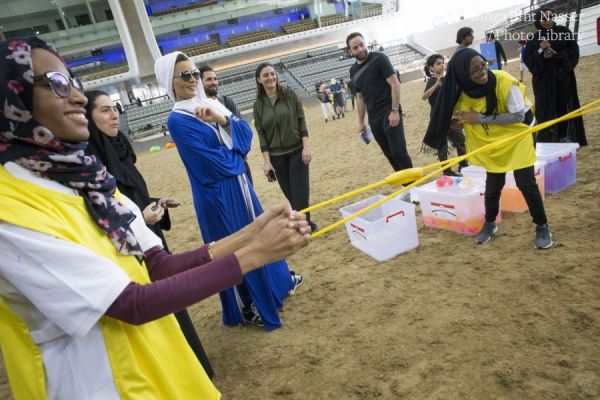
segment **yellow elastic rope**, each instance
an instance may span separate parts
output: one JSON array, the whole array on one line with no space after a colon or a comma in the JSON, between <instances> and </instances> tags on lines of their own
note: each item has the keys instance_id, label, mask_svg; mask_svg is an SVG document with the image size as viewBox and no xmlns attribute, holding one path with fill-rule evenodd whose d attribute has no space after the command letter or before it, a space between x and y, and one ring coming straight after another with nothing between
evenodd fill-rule
<instances>
[{"instance_id":1,"label":"yellow elastic rope","mask_svg":"<svg viewBox=\"0 0 600 400\"><path fill-rule=\"evenodd\" d=\"M600 111L600 98L580 108L558 118L542 123L531 128L526 129L512 136L487 145L461 156L440 162L435 163L419 168L412 169L415 170L425 170L434 169L434 171L413 181L413 182L395 192L347 217L328 226L316 232L312 233L311 238L316 238L373 209L392 199L401 193L411 189L427 181L447 169L472 156L498 148L525 135L540 131L561 122L574 118L590 114L594 112ZM326 201L309 207L300 211L302 214L334 203L381 186L395 179L389 179L393 174L377 182L349 192ZM396 175L403 171L398 171Z\"/></svg>"}]
</instances>

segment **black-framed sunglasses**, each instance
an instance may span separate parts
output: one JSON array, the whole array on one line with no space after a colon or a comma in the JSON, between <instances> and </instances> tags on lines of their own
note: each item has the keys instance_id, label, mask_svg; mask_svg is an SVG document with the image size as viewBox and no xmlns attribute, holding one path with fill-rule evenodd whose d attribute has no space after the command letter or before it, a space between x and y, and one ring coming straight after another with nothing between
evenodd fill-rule
<instances>
[{"instance_id":1,"label":"black-framed sunglasses","mask_svg":"<svg viewBox=\"0 0 600 400\"><path fill-rule=\"evenodd\" d=\"M70 77L61 72L51 71L33 77L34 82L43 81L48 82L50 87L55 94L59 97L64 98L68 98L71 93L71 88L75 88L77 90L82 93L84 92L83 86L79 79Z\"/></svg>"},{"instance_id":2,"label":"black-framed sunglasses","mask_svg":"<svg viewBox=\"0 0 600 400\"><path fill-rule=\"evenodd\" d=\"M196 69L189 71L187 70L180 72L179 77L182 80L188 82L193 76L195 80L199 80L200 78L200 71L197 69Z\"/></svg>"}]
</instances>

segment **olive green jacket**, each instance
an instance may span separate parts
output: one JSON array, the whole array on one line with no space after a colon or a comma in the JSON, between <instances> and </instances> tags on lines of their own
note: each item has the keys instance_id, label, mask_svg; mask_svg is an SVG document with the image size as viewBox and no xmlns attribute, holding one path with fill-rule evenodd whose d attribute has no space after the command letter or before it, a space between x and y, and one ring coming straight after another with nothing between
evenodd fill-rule
<instances>
[{"instance_id":1,"label":"olive green jacket","mask_svg":"<svg viewBox=\"0 0 600 400\"><path fill-rule=\"evenodd\" d=\"M262 152L268 152L274 155L279 155L288 153L302 147L302 138L308 136L303 107L295 92L287 87L282 87L286 94L286 98L277 98L274 105L267 96L262 96L257 99L254 104L254 124L257 131Z\"/></svg>"}]
</instances>

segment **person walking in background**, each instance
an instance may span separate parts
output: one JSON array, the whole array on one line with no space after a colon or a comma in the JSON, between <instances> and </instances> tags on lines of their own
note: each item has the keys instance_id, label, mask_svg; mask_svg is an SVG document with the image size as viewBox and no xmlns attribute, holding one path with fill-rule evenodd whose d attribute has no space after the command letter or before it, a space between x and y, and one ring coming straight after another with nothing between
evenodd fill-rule
<instances>
[{"instance_id":1,"label":"person walking in background","mask_svg":"<svg viewBox=\"0 0 600 400\"><path fill-rule=\"evenodd\" d=\"M348 112L347 101L348 100L350 96L347 82L342 78L341 77L339 81L342 88L342 90L344 102L344 112Z\"/></svg>"},{"instance_id":2,"label":"person walking in background","mask_svg":"<svg viewBox=\"0 0 600 400\"><path fill-rule=\"evenodd\" d=\"M334 121L336 118L333 108L329 94L329 91L326 86L325 83L321 83L321 84L317 93L317 97L320 103L322 110L323 115L326 123L328 122L328 118L331 117Z\"/></svg>"},{"instance_id":3,"label":"person walking in background","mask_svg":"<svg viewBox=\"0 0 600 400\"><path fill-rule=\"evenodd\" d=\"M519 40L518 43L518 50L520 63L519 70L519 78L520 82L523 82L524 76L524 72L528 71L528 69L524 61L524 53L527 42L526 40Z\"/></svg>"},{"instance_id":4,"label":"person walking in background","mask_svg":"<svg viewBox=\"0 0 600 400\"><path fill-rule=\"evenodd\" d=\"M474 32L472 28L468 27L461 27L457 32L456 42L458 45L455 51L462 49L467 48L473 44L474 38Z\"/></svg>"},{"instance_id":5,"label":"person walking in background","mask_svg":"<svg viewBox=\"0 0 600 400\"><path fill-rule=\"evenodd\" d=\"M535 107L536 119L541 123L557 118L574 110L580 108L576 78L574 71L579 61L579 47L575 36L568 28L558 25L554 22L554 13L552 9L544 7L535 13L535 25L538 30L533 39L527 42L524 52L524 61L532 75L532 81L535 100ZM539 132L536 139L540 142L577 142L581 146L586 146L587 142L583 118L578 117L560 123Z\"/></svg>"},{"instance_id":6,"label":"person walking in background","mask_svg":"<svg viewBox=\"0 0 600 400\"><path fill-rule=\"evenodd\" d=\"M350 78L354 83L357 93L359 132L364 132L366 128L364 121L366 113L374 137L391 166L396 171L412 167L412 161L407 150L402 118L402 111L400 101L400 84L388 57L383 53L369 52L361 33L353 32L346 39L346 44L357 62L350 67Z\"/></svg>"},{"instance_id":7,"label":"person walking in background","mask_svg":"<svg viewBox=\"0 0 600 400\"><path fill-rule=\"evenodd\" d=\"M171 230L171 222L168 209L179 205L176 201L168 198L151 198L145 180L135 165L137 157L128 139L118 128L118 115L107 93L100 91L91 91L84 93L88 100L86 107L86 116L88 123L89 139L85 154L94 156L105 165L109 173L115 177L119 191L135 203L142 212L146 225L161 239L163 248L166 252L170 252L162 230ZM201 363L210 379L214 376L214 372L186 309L174 313L188 343Z\"/></svg>"},{"instance_id":8,"label":"person walking in background","mask_svg":"<svg viewBox=\"0 0 600 400\"><path fill-rule=\"evenodd\" d=\"M223 95L221 96L218 95L219 81L215 71L209 66L207 65L200 68L200 77L208 101L217 101L224 105L232 114L239 118L241 117L241 113L232 97ZM247 176L251 183L253 183L250 168L247 162L247 157L245 157L244 162Z\"/></svg>"},{"instance_id":9,"label":"person walking in background","mask_svg":"<svg viewBox=\"0 0 600 400\"><path fill-rule=\"evenodd\" d=\"M330 82L330 87L329 89L333 94L334 110L338 119L345 117L344 111L344 101L342 85L333 77Z\"/></svg>"},{"instance_id":10,"label":"person walking in background","mask_svg":"<svg viewBox=\"0 0 600 400\"><path fill-rule=\"evenodd\" d=\"M432 54L426 61L424 72L428 78L424 92L422 96L422 100L428 100L431 108L430 117L433 113L433 109L437 100L439 92L443 82L445 67L444 57L439 54ZM448 160L448 139L453 144L457 151L458 156L466 155L465 138L462 129L458 129L450 127L448 130L447 139L438 150L438 160L443 161ZM457 174L449 168L444 171L444 175L453 176L460 176L460 170L468 165L467 159L459 162L459 173Z\"/></svg>"},{"instance_id":11,"label":"person walking in background","mask_svg":"<svg viewBox=\"0 0 600 400\"><path fill-rule=\"evenodd\" d=\"M348 89L349 92L352 105L352 109L355 110L356 90L356 88L351 78L347 83Z\"/></svg>"},{"instance_id":12,"label":"person walking in background","mask_svg":"<svg viewBox=\"0 0 600 400\"><path fill-rule=\"evenodd\" d=\"M254 190L247 178L243 159L251 148L252 131L248 123L233 116L227 108L218 102L207 100L200 78L200 72L186 55L180 52L173 52L159 58L155 63L155 72L158 83L166 89L168 96L176 102L167 120L168 127L190 179L195 209L203 240L207 242L218 240L248 225L262 213L262 208ZM302 281L302 275L290 273L285 260L278 260L245 276L243 283L220 293L223 315L223 323L228 326L251 324L264 327L264 331L271 331L282 326L278 311L283 305L283 301Z\"/></svg>"},{"instance_id":13,"label":"person walking in background","mask_svg":"<svg viewBox=\"0 0 600 400\"><path fill-rule=\"evenodd\" d=\"M309 138L302 103L294 91L280 84L273 66L269 63L260 63L256 69L255 76L257 87L257 98L253 107L253 115L263 157L264 164L263 169L264 173L271 181L276 179L284 195L290 202L294 210L301 210L309 206L309 166L312 160L312 155L309 145ZM312 229L317 231L317 226L307 212L307 219Z\"/></svg>"},{"instance_id":14,"label":"person walking in background","mask_svg":"<svg viewBox=\"0 0 600 400\"><path fill-rule=\"evenodd\" d=\"M450 62L423 141L425 146L438 149L445 143L448 127L463 128L465 132L467 151L471 152L488 144L514 136L535 124L531 103L525 95L526 87L506 72L498 70L494 71L489 70L487 61L476 50L464 49L455 53ZM534 245L535 249L549 249L552 245L552 234L549 228L542 197L535 178L534 167L536 156L532 135L526 135L503 145L500 149L479 154L468 158L471 164L483 167L486 171L485 198L485 223L476 237L476 244L486 244L493 238L498 229L495 221L499 212L501 191L505 183L506 172L513 171L516 183L527 203L531 217L536 226Z\"/></svg>"},{"instance_id":15,"label":"person walking in background","mask_svg":"<svg viewBox=\"0 0 600 400\"><path fill-rule=\"evenodd\" d=\"M501 43L496 40L494 32L491 32L486 35L486 41L490 43L494 43L495 49L495 53L496 57L494 61L490 60L490 64L496 63L498 70L502 69L502 60L504 60L504 63L507 63L507 58L505 52Z\"/></svg>"}]
</instances>

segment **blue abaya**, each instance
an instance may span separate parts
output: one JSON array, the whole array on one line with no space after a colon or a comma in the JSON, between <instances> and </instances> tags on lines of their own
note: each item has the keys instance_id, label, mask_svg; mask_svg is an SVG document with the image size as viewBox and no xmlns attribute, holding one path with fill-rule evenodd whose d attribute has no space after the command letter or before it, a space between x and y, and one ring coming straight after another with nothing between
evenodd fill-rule
<instances>
[{"instance_id":1,"label":"blue abaya","mask_svg":"<svg viewBox=\"0 0 600 400\"><path fill-rule=\"evenodd\" d=\"M234 117L230 117L230 130L232 141L232 149L222 144L215 128L190 115L174 111L168 116L168 127L185 167L191 184L195 210L203 239L205 243L218 240L235 232L252 222L253 218L252 213L259 216L263 211L254 190L245 175L244 158L251 148L252 131L247 123ZM285 260L281 260L246 274L242 285L228 289L220 293L223 312L223 321L225 325L237 325L244 322L238 299L245 307L254 302L263 320L265 330L270 331L281 326L277 309L282 307L284 298L292 288L293 282ZM242 189L245 184L248 190Z\"/></svg>"}]
</instances>

